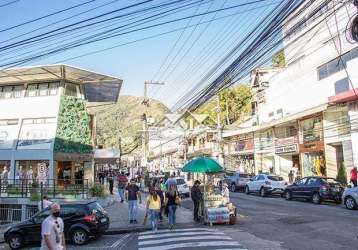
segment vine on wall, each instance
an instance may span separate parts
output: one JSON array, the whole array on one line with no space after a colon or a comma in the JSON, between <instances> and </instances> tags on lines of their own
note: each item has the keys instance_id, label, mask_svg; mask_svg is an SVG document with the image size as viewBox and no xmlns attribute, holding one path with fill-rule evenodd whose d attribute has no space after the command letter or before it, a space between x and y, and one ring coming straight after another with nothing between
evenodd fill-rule
<instances>
[{"instance_id":1,"label":"vine on wall","mask_svg":"<svg viewBox=\"0 0 358 250\"><path fill-rule=\"evenodd\" d=\"M60 106L58 121L58 125L56 135L54 149L55 152L68 153L91 153L93 149L91 141L90 118L86 111L85 101L71 96L62 96Z\"/></svg>"}]
</instances>

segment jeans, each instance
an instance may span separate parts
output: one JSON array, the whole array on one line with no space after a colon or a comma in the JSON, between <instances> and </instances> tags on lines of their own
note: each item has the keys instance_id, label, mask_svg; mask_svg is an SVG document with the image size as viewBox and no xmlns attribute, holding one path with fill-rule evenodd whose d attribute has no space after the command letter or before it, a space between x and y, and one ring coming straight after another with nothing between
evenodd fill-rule
<instances>
[{"instance_id":1,"label":"jeans","mask_svg":"<svg viewBox=\"0 0 358 250\"><path fill-rule=\"evenodd\" d=\"M168 207L169 213L168 217L169 221L169 225L174 225L176 221L176 214L175 216L177 206L175 205L169 205Z\"/></svg>"},{"instance_id":2,"label":"jeans","mask_svg":"<svg viewBox=\"0 0 358 250\"><path fill-rule=\"evenodd\" d=\"M159 210L154 210L150 209L149 211L151 224L151 227L153 231L157 229L157 226L159 214Z\"/></svg>"},{"instance_id":3,"label":"jeans","mask_svg":"<svg viewBox=\"0 0 358 250\"><path fill-rule=\"evenodd\" d=\"M124 201L124 188L118 188L118 191L121 201Z\"/></svg>"},{"instance_id":4,"label":"jeans","mask_svg":"<svg viewBox=\"0 0 358 250\"><path fill-rule=\"evenodd\" d=\"M129 210L128 208L129 212L129 220L136 220L137 214L137 210L138 206L137 204L137 200L129 200L128 202Z\"/></svg>"},{"instance_id":5,"label":"jeans","mask_svg":"<svg viewBox=\"0 0 358 250\"><path fill-rule=\"evenodd\" d=\"M194 205L194 220L197 221L199 220L199 214L198 216L199 212L199 209L200 201L193 201Z\"/></svg>"}]
</instances>

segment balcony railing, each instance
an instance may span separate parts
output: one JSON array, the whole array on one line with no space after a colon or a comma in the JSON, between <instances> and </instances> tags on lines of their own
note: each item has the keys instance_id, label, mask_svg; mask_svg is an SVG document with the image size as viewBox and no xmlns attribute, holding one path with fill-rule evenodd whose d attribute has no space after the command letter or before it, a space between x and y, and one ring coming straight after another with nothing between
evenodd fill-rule
<instances>
[{"instance_id":1,"label":"balcony railing","mask_svg":"<svg viewBox=\"0 0 358 250\"><path fill-rule=\"evenodd\" d=\"M45 195L51 198L61 199L64 198L87 198L89 189L88 179L84 179L72 180L72 183L70 180L50 179L40 183L25 179L20 180L6 179L0 179L0 198L30 198L30 200L37 201L41 199Z\"/></svg>"}]
</instances>

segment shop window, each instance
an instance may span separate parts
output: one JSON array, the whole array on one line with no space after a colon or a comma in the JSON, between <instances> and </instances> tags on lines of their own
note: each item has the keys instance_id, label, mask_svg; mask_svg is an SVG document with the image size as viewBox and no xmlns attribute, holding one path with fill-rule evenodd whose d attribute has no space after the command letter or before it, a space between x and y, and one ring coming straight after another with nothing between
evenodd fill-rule
<instances>
[{"instance_id":1,"label":"shop window","mask_svg":"<svg viewBox=\"0 0 358 250\"><path fill-rule=\"evenodd\" d=\"M336 95L349 90L350 89L349 86L349 82L347 77L345 78L344 78L336 82L335 83L335 93Z\"/></svg>"},{"instance_id":2,"label":"shop window","mask_svg":"<svg viewBox=\"0 0 358 250\"><path fill-rule=\"evenodd\" d=\"M301 122L302 128L303 142L321 141L322 140L323 132L322 120L321 117L315 117L303 121Z\"/></svg>"},{"instance_id":3,"label":"shop window","mask_svg":"<svg viewBox=\"0 0 358 250\"><path fill-rule=\"evenodd\" d=\"M48 169L49 165L49 161L43 160L45 161L35 161L29 160L27 161L16 161L15 174L14 178L16 182L17 181L26 180L28 184L29 183L41 182L45 182L49 179L53 178L49 176Z\"/></svg>"}]
</instances>

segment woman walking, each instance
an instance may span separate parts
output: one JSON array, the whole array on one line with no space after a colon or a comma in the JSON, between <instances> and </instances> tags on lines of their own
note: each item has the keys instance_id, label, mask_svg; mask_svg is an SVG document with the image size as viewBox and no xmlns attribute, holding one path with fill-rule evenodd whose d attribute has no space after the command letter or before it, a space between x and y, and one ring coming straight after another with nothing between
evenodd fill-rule
<instances>
[{"instance_id":1,"label":"woman walking","mask_svg":"<svg viewBox=\"0 0 358 250\"><path fill-rule=\"evenodd\" d=\"M167 192L165 196L166 200L166 205L168 209L169 226L172 230L174 226L176 221L176 214L175 216L177 205L180 205L180 197L176 188L176 185L173 184L169 186L169 190Z\"/></svg>"},{"instance_id":2,"label":"woman walking","mask_svg":"<svg viewBox=\"0 0 358 250\"><path fill-rule=\"evenodd\" d=\"M149 212L151 224L151 227L154 232L157 232L157 227L159 214L161 206L161 203L160 198L156 191L154 187L150 187L149 191L149 195L147 201L147 203L146 207L148 212Z\"/></svg>"}]
</instances>

